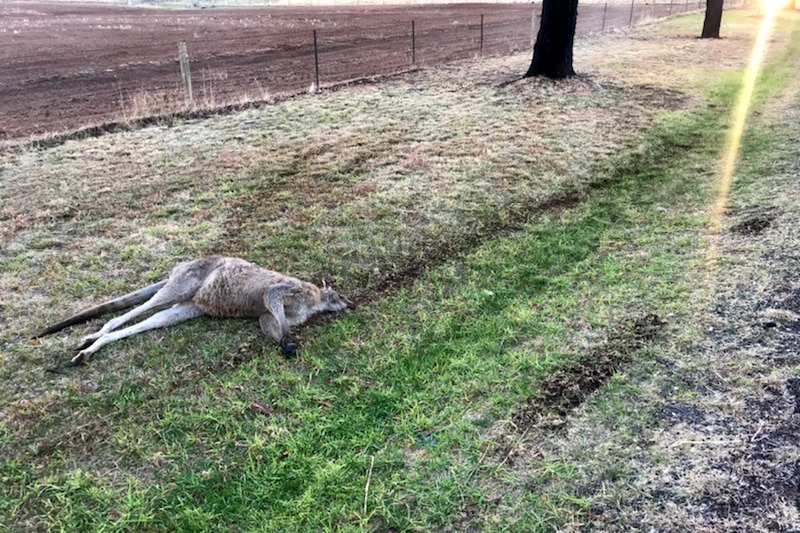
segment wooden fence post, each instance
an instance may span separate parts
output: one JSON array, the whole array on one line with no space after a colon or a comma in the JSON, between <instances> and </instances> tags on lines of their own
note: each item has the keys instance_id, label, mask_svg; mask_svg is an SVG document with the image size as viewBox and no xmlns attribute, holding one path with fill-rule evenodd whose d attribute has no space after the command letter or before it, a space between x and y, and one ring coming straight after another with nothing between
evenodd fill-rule
<instances>
[{"instance_id":1,"label":"wooden fence post","mask_svg":"<svg viewBox=\"0 0 800 533\"><path fill-rule=\"evenodd\" d=\"M179 60L183 85L185 93L185 98L187 105L191 105L193 101L191 76L189 59L188 54L187 47L185 42L179 42L178 46L179 52Z\"/></svg>"}]
</instances>

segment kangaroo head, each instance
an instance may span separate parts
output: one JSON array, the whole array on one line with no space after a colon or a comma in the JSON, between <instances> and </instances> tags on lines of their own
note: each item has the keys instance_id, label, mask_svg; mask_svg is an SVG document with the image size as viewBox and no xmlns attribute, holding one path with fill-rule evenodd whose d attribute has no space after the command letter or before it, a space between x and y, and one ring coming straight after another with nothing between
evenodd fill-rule
<instances>
[{"instance_id":1,"label":"kangaroo head","mask_svg":"<svg viewBox=\"0 0 800 533\"><path fill-rule=\"evenodd\" d=\"M321 290L321 303L324 309L322 310L334 312L342 310L346 308L354 309L355 305L352 301L328 287L326 283Z\"/></svg>"}]
</instances>

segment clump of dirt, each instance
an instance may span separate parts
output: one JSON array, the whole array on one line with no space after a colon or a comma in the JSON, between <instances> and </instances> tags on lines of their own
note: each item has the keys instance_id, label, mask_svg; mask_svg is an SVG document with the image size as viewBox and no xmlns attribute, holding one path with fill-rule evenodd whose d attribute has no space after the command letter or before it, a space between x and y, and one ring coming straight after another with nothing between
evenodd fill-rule
<instances>
[{"instance_id":1,"label":"clump of dirt","mask_svg":"<svg viewBox=\"0 0 800 533\"><path fill-rule=\"evenodd\" d=\"M767 517L780 503L800 510L800 461L797 457L800 426L796 418L787 413L788 402L782 386L766 384L752 405L756 408L752 414L752 418L737 428L737 424L730 424L730 438L736 439L735 434L740 438L742 431L749 438L745 438L727 454L722 454L708 466L709 474L716 474L729 481L726 483L708 484L696 502L705 509L706 514L718 520L737 520L744 516L756 516L762 513ZM765 521L770 530L782 531L781 518L776 518L774 522ZM788 380L785 388L790 389Z\"/></svg>"},{"instance_id":2,"label":"clump of dirt","mask_svg":"<svg viewBox=\"0 0 800 533\"><path fill-rule=\"evenodd\" d=\"M742 235L753 236L760 235L771 226L775 218L775 216L771 214L763 214L749 217L732 226L729 230L733 233Z\"/></svg>"},{"instance_id":3,"label":"clump of dirt","mask_svg":"<svg viewBox=\"0 0 800 533\"><path fill-rule=\"evenodd\" d=\"M787 309L795 313L800 313L800 288L795 290L791 290L784 294L782 298L776 300L770 303L770 307L775 307L779 306L784 309Z\"/></svg>"},{"instance_id":4,"label":"clump of dirt","mask_svg":"<svg viewBox=\"0 0 800 533\"><path fill-rule=\"evenodd\" d=\"M656 414L656 419L672 423L682 422L687 423L698 423L704 420L705 414L702 410L696 407L680 401L670 401L660 410Z\"/></svg>"},{"instance_id":5,"label":"clump of dirt","mask_svg":"<svg viewBox=\"0 0 800 533\"><path fill-rule=\"evenodd\" d=\"M772 296L756 303L753 313L758 313L758 319L752 323L758 327L749 335L738 340L737 345L743 348L750 347L759 348L761 359L776 364L791 365L800 361L800 289L791 288L795 274L791 268L786 275L791 278L775 285L780 288L775 289Z\"/></svg>"},{"instance_id":6,"label":"clump of dirt","mask_svg":"<svg viewBox=\"0 0 800 533\"><path fill-rule=\"evenodd\" d=\"M667 323L657 315L648 314L617 326L607 342L582 356L578 361L568 366L556 370L542 381L537 395L528 399L512 416L512 421L519 429L524 430L531 427L557 427L563 425L565 416L584 401L590 394L604 385L608 380L622 365L631 360L631 356L645 345L658 337Z\"/></svg>"},{"instance_id":7,"label":"clump of dirt","mask_svg":"<svg viewBox=\"0 0 800 533\"><path fill-rule=\"evenodd\" d=\"M800 413L800 377L794 377L787 379L785 384L787 392L794 404L794 408L793 411L795 414Z\"/></svg>"}]
</instances>

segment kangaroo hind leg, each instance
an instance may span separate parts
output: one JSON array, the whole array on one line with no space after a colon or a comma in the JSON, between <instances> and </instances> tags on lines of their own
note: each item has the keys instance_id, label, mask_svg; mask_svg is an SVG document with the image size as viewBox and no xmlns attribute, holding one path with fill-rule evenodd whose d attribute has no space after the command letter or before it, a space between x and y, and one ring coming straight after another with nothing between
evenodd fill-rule
<instances>
[{"instance_id":1,"label":"kangaroo hind leg","mask_svg":"<svg viewBox=\"0 0 800 533\"><path fill-rule=\"evenodd\" d=\"M126 313L110 320L104 324L100 330L83 338L80 345L75 349L82 350L90 346L98 339L122 326L132 320L152 311L158 311L190 300L202 285L202 280L195 278L188 278L171 276L165 285L148 300L143 304L132 309Z\"/></svg>"},{"instance_id":2,"label":"kangaroo hind leg","mask_svg":"<svg viewBox=\"0 0 800 533\"><path fill-rule=\"evenodd\" d=\"M192 304L182 304L160 311L143 321L121 330L107 333L98 338L88 347L80 351L71 361L72 364L78 364L84 361L103 346L107 344L148 330L167 327L185 321L205 315L199 308Z\"/></svg>"}]
</instances>

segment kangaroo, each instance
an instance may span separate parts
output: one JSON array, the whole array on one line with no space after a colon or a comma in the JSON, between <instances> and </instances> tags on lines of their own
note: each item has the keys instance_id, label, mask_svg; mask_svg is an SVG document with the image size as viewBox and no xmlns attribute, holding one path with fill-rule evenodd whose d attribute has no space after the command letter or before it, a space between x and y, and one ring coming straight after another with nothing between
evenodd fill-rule
<instances>
[{"instance_id":1,"label":"kangaroo","mask_svg":"<svg viewBox=\"0 0 800 533\"><path fill-rule=\"evenodd\" d=\"M290 335L290 328L304 323L313 315L323 312L333 312L356 307L351 301L329 288L324 281L322 287L266 269L245 260L231 257L210 256L178 264L171 272L167 279L86 310L43 330L36 337L48 335L105 313L121 310L146 302L109 321L98 331L83 338L70 365L82 363L106 344L152 329L166 327L205 315L217 317L258 317L261 331L279 345L285 355L294 355L298 346ZM152 316L129 327L117 331L120 326L151 311L157 311Z\"/></svg>"}]
</instances>

